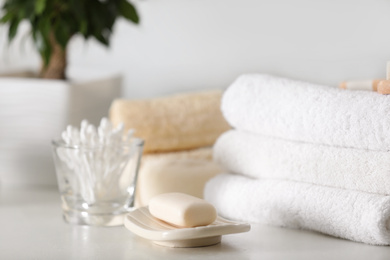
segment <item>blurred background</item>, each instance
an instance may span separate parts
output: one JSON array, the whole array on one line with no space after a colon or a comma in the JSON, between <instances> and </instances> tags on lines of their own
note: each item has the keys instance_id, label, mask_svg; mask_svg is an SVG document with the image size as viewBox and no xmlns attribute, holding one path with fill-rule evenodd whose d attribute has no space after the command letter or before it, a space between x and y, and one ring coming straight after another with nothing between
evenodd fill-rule
<instances>
[{"instance_id":1,"label":"blurred background","mask_svg":"<svg viewBox=\"0 0 390 260\"><path fill-rule=\"evenodd\" d=\"M92 38L86 41L79 34L72 38L67 47L68 65L67 69L71 81L51 81L35 79L0 78L0 163L2 184L55 184L55 180L50 141L59 137L68 124L79 125L81 120L85 118L96 125L102 116L107 116L112 101L120 96L127 99L146 99L180 93L214 89L225 89L242 73L265 73L323 84L336 87L341 81L385 78L386 61L390 60L390 37L388 33L390 0L345 0L339 1L277 0L139 0L132 2L140 15L140 25L135 25L120 16L114 26L109 49ZM23 20L12 44L7 41L8 25L0 25L0 74L30 70L39 71L41 61L31 39L29 24ZM82 86L72 80L74 76L87 76L86 71L95 71L95 76L102 77ZM141 123L145 117L153 118L153 113L142 112L138 114ZM215 102L215 111L220 106ZM2 6L5 0L0 0Z\"/></svg>"},{"instance_id":2,"label":"blurred background","mask_svg":"<svg viewBox=\"0 0 390 260\"><path fill-rule=\"evenodd\" d=\"M227 87L240 73L263 72L336 86L341 80L383 78L385 74L385 64L390 58L390 37L388 33L390 0L332 0L328 1L290 0L144 0L134 2L141 17L140 27L120 19L115 26L110 48L106 49L94 40L85 41L80 37L74 37L69 46L69 71L81 68L108 70L122 73L124 77L123 96L130 98L145 98L187 91ZM28 25L24 23L13 44L8 47L5 27L0 27L0 71L18 70L22 68L38 68L40 61L27 35Z\"/></svg>"}]
</instances>

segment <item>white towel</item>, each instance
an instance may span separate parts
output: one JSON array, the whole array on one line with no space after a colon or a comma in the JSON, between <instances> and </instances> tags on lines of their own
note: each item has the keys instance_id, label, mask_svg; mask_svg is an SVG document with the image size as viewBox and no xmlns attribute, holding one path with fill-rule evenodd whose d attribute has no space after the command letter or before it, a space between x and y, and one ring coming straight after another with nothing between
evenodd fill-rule
<instances>
[{"instance_id":1,"label":"white towel","mask_svg":"<svg viewBox=\"0 0 390 260\"><path fill-rule=\"evenodd\" d=\"M386 151L390 150L390 96L379 94L375 92L345 90L266 75L245 75L238 78L225 92L222 99L222 111L226 119L233 127L252 132L292 140L337 146L369 149Z\"/></svg>"},{"instance_id":2,"label":"white towel","mask_svg":"<svg viewBox=\"0 0 390 260\"><path fill-rule=\"evenodd\" d=\"M219 137L214 147L213 156L215 161L221 165L227 171L248 176L254 178L265 178L290 180L335 187L362 191L386 195L390 195L390 153L386 152L349 148L344 148L290 141L237 130L230 130Z\"/></svg>"},{"instance_id":3,"label":"white towel","mask_svg":"<svg viewBox=\"0 0 390 260\"><path fill-rule=\"evenodd\" d=\"M243 176L228 174L223 174L215 177L206 184L205 191L205 199L214 205L220 215L227 218L255 223L261 223L292 228L297 228L313 230L334 236L360 242L376 245L390 245L390 223L390 197L386 196L314 185L289 181L267 180L254 180Z\"/></svg>"}]
</instances>

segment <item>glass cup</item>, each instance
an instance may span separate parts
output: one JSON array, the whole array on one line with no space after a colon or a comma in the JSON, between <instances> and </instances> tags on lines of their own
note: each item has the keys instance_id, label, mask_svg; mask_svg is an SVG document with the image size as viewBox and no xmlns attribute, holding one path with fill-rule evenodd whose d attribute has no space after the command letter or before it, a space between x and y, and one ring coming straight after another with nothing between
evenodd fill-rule
<instances>
[{"instance_id":1,"label":"glass cup","mask_svg":"<svg viewBox=\"0 0 390 260\"><path fill-rule=\"evenodd\" d=\"M63 214L65 221L74 224L105 226L115 226L123 224L124 215L134 208L134 203L136 188L137 177L144 143L142 139L133 138L129 141L116 146L104 145L95 147L77 146L70 146L61 140L56 140L52 141L53 152L58 184L61 197Z\"/></svg>"}]
</instances>

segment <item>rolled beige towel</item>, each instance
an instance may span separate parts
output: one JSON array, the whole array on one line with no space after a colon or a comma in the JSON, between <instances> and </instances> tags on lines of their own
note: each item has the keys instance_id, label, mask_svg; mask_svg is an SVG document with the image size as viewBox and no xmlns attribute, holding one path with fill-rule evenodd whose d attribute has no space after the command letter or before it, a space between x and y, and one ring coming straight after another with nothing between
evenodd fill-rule
<instances>
[{"instance_id":1,"label":"rolled beige towel","mask_svg":"<svg viewBox=\"0 0 390 260\"><path fill-rule=\"evenodd\" d=\"M144 153L165 152L193 149L212 145L216 140L218 136L230 128L230 127L223 117L220 108L220 102L222 94L222 90L213 90L204 92L180 94L166 97L144 100L134 100L118 99L113 101L110 111L110 119L114 125L124 122L126 130L132 128L136 130L136 136L145 140Z\"/></svg>"},{"instance_id":2,"label":"rolled beige towel","mask_svg":"<svg viewBox=\"0 0 390 260\"><path fill-rule=\"evenodd\" d=\"M152 154L144 156L139 173L136 189L135 203L136 207L146 206L151 198L157 195L170 192L181 192L198 197L203 198L203 192L206 182L221 172L221 168L216 163L212 161L212 147L207 148L202 148L188 151L169 153Z\"/></svg>"}]
</instances>

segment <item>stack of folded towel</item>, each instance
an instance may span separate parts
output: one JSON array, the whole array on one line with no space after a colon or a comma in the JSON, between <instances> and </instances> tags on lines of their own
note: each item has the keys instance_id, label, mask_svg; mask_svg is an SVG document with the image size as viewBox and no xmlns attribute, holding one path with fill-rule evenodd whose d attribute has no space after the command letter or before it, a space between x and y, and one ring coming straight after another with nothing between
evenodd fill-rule
<instances>
[{"instance_id":1,"label":"stack of folded towel","mask_svg":"<svg viewBox=\"0 0 390 260\"><path fill-rule=\"evenodd\" d=\"M215 177L208 182L205 189L205 198L215 205L220 214L231 219L295 228L308 229L355 241L378 245L390 245L390 130L390 97L373 92L349 91L265 75L244 75L237 79L224 94L221 107L225 118L235 129L225 133L219 138L214 147L214 159L224 168L225 173Z\"/></svg>"},{"instance_id":2,"label":"stack of folded towel","mask_svg":"<svg viewBox=\"0 0 390 260\"><path fill-rule=\"evenodd\" d=\"M203 92L179 94L166 97L141 100L118 99L113 102L110 111L110 118L114 126L124 121L125 129L134 128L136 136L145 140L144 154L139 172L136 193L136 206L148 206L149 199L158 194L169 192L181 192L200 197L203 197L203 189L206 182L220 172L220 168L212 159L212 146L220 134L231 128L223 117L220 108L222 90L212 90Z\"/></svg>"}]
</instances>

